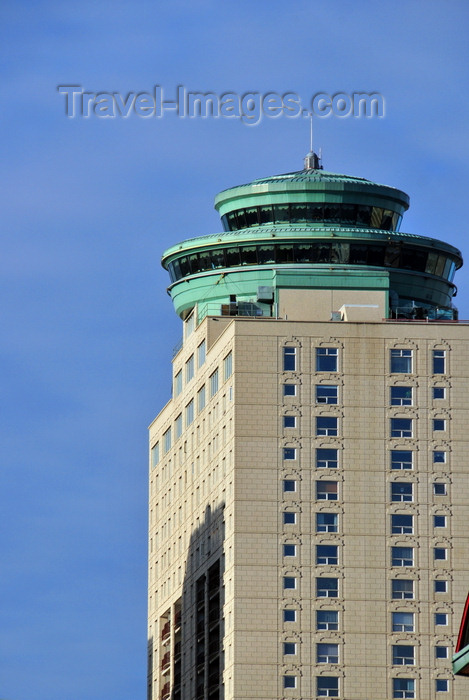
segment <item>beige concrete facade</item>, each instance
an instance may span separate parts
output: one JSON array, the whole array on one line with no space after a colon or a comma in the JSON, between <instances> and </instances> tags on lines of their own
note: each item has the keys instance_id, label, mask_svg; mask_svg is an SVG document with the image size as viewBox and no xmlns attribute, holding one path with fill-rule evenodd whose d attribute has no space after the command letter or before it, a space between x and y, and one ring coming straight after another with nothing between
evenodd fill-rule
<instances>
[{"instance_id":1,"label":"beige concrete facade","mask_svg":"<svg viewBox=\"0 0 469 700\"><path fill-rule=\"evenodd\" d=\"M193 332L186 321L184 345L173 361L173 396L150 427L149 602L149 700L265 700L336 697L346 700L387 700L394 697L414 697L421 700L466 700L468 683L451 675L451 658L469 582L468 512L469 490L469 375L469 324L377 321L375 300L367 309L373 321L350 321L367 313L365 304L342 312L343 321L325 321L207 317ZM437 680L447 681L447 691L437 691Z\"/></svg>"}]
</instances>

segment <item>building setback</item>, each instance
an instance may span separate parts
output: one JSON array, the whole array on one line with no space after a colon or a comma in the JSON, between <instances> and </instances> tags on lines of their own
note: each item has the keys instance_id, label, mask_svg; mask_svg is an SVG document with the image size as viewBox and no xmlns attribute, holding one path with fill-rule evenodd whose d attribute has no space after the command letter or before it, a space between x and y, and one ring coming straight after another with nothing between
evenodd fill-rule
<instances>
[{"instance_id":1,"label":"building setback","mask_svg":"<svg viewBox=\"0 0 469 700\"><path fill-rule=\"evenodd\" d=\"M173 357L173 396L150 426L149 631L148 700L266 700L334 697L346 700L382 700L401 698L466 700L467 684L452 676L451 661L469 583L469 552L467 532L469 426L469 323L459 321L452 303L454 271L463 263L458 249L435 239L399 232L400 222L409 202L406 193L362 179L323 171L315 154L309 153L302 171L267 178L222 192L215 200L225 232L187 240L165 252L162 263L171 275L170 295L183 322L183 343Z\"/></svg>"}]
</instances>

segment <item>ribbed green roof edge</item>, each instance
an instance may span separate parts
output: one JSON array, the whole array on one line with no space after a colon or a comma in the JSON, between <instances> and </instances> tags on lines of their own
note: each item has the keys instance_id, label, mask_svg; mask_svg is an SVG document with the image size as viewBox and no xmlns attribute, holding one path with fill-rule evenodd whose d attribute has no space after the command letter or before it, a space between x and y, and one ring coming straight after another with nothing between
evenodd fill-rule
<instances>
[{"instance_id":1,"label":"ribbed green roof edge","mask_svg":"<svg viewBox=\"0 0 469 700\"><path fill-rule=\"evenodd\" d=\"M452 659L452 663L453 673L456 675L469 675L469 656L469 645L467 645L458 653L453 655ZM467 672L463 672L465 668Z\"/></svg>"}]
</instances>

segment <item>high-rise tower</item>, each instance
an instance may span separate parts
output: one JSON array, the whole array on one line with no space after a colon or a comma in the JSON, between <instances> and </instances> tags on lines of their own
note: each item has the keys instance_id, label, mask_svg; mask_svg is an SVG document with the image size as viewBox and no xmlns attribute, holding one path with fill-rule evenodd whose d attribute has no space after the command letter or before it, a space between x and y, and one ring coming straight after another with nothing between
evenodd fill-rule
<instances>
[{"instance_id":1,"label":"high-rise tower","mask_svg":"<svg viewBox=\"0 0 469 700\"><path fill-rule=\"evenodd\" d=\"M225 232L187 240L165 251L162 262L172 278L169 292L183 323L183 342L173 357L173 395L150 427L149 700L266 700L335 697L345 700L387 700L391 698L458 700L468 697L464 679L452 679L451 656L469 581L469 552L466 521L468 495L469 323L459 322L452 303L454 271L463 263L458 249L436 239L400 232L400 223L409 201L404 192L363 179L323 171L315 154L308 154L302 171L257 180L222 192L215 200Z\"/></svg>"}]
</instances>

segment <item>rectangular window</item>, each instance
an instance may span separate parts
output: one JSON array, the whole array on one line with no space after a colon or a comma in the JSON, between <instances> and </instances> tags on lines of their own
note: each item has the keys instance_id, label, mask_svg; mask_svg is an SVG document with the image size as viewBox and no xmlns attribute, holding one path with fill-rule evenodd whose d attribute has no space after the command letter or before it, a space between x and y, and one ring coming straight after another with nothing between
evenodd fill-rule
<instances>
[{"instance_id":1,"label":"rectangular window","mask_svg":"<svg viewBox=\"0 0 469 700\"><path fill-rule=\"evenodd\" d=\"M392 599L414 599L414 580L398 579L394 579L391 581L392 587Z\"/></svg>"},{"instance_id":2,"label":"rectangular window","mask_svg":"<svg viewBox=\"0 0 469 700\"><path fill-rule=\"evenodd\" d=\"M319 500L338 500L338 482L332 481L316 481L316 498Z\"/></svg>"},{"instance_id":3,"label":"rectangular window","mask_svg":"<svg viewBox=\"0 0 469 700\"><path fill-rule=\"evenodd\" d=\"M446 517L445 515L434 515L433 518L433 526L436 528L445 528L447 524Z\"/></svg>"},{"instance_id":4,"label":"rectangular window","mask_svg":"<svg viewBox=\"0 0 469 700\"><path fill-rule=\"evenodd\" d=\"M449 681L446 679L436 679L435 682L435 686L436 692L448 692L449 690Z\"/></svg>"},{"instance_id":5,"label":"rectangular window","mask_svg":"<svg viewBox=\"0 0 469 700\"><path fill-rule=\"evenodd\" d=\"M182 374L182 370L179 370L175 376L174 379L174 394L176 397L181 393L183 384Z\"/></svg>"},{"instance_id":6,"label":"rectangular window","mask_svg":"<svg viewBox=\"0 0 469 700\"><path fill-rule=\"evenodd\" d=\"M175 422L175 439L178 439L182 434L183 425L182 420L182 414L179 414L176 419Z\"/></svg>"},{"instance_id":7,"label":"rectangular window","mask_svg":"<svg viewBox=\"0 0 469 700\"><path fill-rule=\"evenodd\" d=\"M433 374L444 374L446 370L445 371L445 366L446 352L443 350L433 350Z\"/></svg>"},{"instance_id":8,"label":"rectangular window","mask_svg":"<svg viewBox=\"0 0 469 700\"><path fill-rule=\"evenodd\" d=\"M446 421L443 419L434 419L433 422L433 430L436 431L445 431L446 429Z\"/></svg>"},{"instance_id":9,"label":"rectangular window","mask_svg":"<svg viewBox=\"0 0 469 700\"><path fill-rule=\"evenodd\" d=\"M338 468L338 449L320 448L316 448L316 468Z\"/></svg>"},{"instance_id":10,"label":"rectangular window","mask_svg":"<svg viewBox=\"0 0 469 700\"><path fill-rule=\"evenodd\" d=\"M436 483L433 483L433 494L435 495L442 496L447 494L447 490L446 485L445 483L434 482Z\"/></svg>"},{"instance_id":11,"label":"rectangular window","mask_svg":"<svg viewBox=\"0 0 469 700\"><path fill-rule=\"evenodd\" d=\"M412 350L398 349L391 349L391 373L412 373Z\"/></svg>"},{"instance_id":12,"label":"rectangular window","mask_svg":"<svg viewBox=\"0 0 469 700\"><path fill-rule=\"evenodd\" d=\"M392 632L414 632L414 613L410 612L392 612Z\"/></svg>"},{"instance_id":13,"label":"rectangular window","mask_svg":"<svg viewBox=\"0 0 469 700\"><path fill-rule=\"evenodd\" d=\"M316 371L318 372L322 371L327 372L338 372L338 348L324 347L317 347L316 350Z\"/></svg>"},{"instance_id":14,"label":"rectangular window","mask_svg":"<svg viewBox=\"0 0 469 700\"><path fill-rule=\"evenodd\" d=\"M169 428L163 435L163 441L164 453L167 453L171 447L171 442L172 444L171 437L171 428Z\"/></svg>"},{"instance_id":15,"label":"rectangular window","mask_svg":"<svg viewBox=\"0 0 469 700\"><path fill-rule=\"evenodd\" d=\"M393 678L393 698L396 699L404 698L407 699L411 699L415 698L415 683L414 679L398 678Z\"/></svg>"},{"instance_id":16,"label":"rectangular window","mask_svg":"<svg viewBox=\"0 0 469 700\"><path fill-rule=\"evenodd\" d=\"M185 364L186 379L186 383L190 381L194 376L194 355L191 355L188 359Z\"/></svg>"},{"instance_id":17,"label":"rectangular window","mask_svg":"<svg viewBox=\"0 0 469 700\"><path fill-rule=\"evenodd\" d=\"M447 581L445 580L434 580L434 592L437 593L446 593L447 591Z\"/></svg>"},{"instance_id":18,"label":"rectangular window","mask_svg":"<svg viewBox=\"0 0 469 700\"><path fill-rule=\"evenodd\" d=\"M433 451L433 463L445 463L446 461L446 453L443 451Z\"/></svg>"},{"instance_id":19,"label":"rectangular window","mask_svg":"<svg viewBox=\"0 0 469 700\"><path fill-rule=\"evenodd\" d=\"M297 677L292 675L284 675L283 678L283 686L285 689L288 688L296 688L297 686Z\"/></svg>"},{"instance_id":20,"label":"rectangular window","mask_svg":"<svg viewBox=\"0 0 469 700\"><path fill-rule=\"evenodd\" d=\"M339 677L317 676L317 697L339 697Z\"/></svg>"},{"instance_id":21,"label":"rectangular window","mask_svg":"<svg viewBox=\"0 0 469 700\"><path fill-rule=\"evenodd\" d=\"M438 659L447 659L448 657L448 647L444 646L435 646L435 658Z\"/></svg>"},{"instance_id":22,"label":"rectangular window","mask_svg":"<svg viewBox=\"0 0 469 700\"><path fill-rule=\"evenodd\" d=\"M415 662L414 647L410 645L393 645L392 650L392 661L393 665L414 665Z\"/></svg>"},{"instance_id":23,"label":"rectangular window","mask_svg":"<svg viewBox=\"0 0 469 700\"><path fill-rule=\"evenodd\" d=\"M206 356L206 342L204 339L201 344L200 343L197 349L197 363L199 369L205 362Z\"/></svg>"},{"instance_id":24,"label":"rectangular window","mask_svg":"<svg viewBox=\"0 0 469 700\"><path fill-rule=\"evenodd\" d=\"M287 511L283 511L283 524L296 524L296 512Z\"/></svg>"},{"instance_id":25,"label":"rectangular window","mask_svg":"<svg viewBox=\"0 0 469 700\"><path fill-rule=\"evenodd\" d=\"M411 515L391 514L391 530L392 534L413 534L413 516Z\"/></svg>"},{"instance_id":26,"label":"rectangular window","mask_svg":"<svg viewBox=\"0 0 469 700\"><path fill-rule=\"evenodd\" d=\"M210 398L211 398L217 393L218 389L219 378L218 369L216 369L209 378L210 386Z\"/></svg>"},{"instance_id":27,"label":"rectangular window","mask_svg":"<svg viewBox=\"0 0 469 700\"><path fill-rule=\"evenodd\" d=\"M283 587L285 590L288 589L296 589L297 585L297 579L294 577L285 576L284 578L283 576Z\"/></svg>"},{"instance_id":28,"label":"rectangular window","mask_svg":"<svg viewBox=\"0 0 469 700\"><path fill-rule=\"evenodd\" d=\"M295 557L297 553L296 546L295 544L284 544L283 547L283 556L286 557Z\"/></svg>"},{"instance_id":29,"label":"rectangular window","mask_svg":"<svg viewBox=\"0 0 469 700\"><path fill-rule=\"evenodd\" d=\"M338 403L338 386L328 385L316 385L316 403L323 404L334 404L334 405Z\"/></svg>"},{"instance_id":30,"label":"rectangular window","mask_svg":"<svg viewBox=\"0 0 469 700\"><path fill-rule=\"evenodd\" d=\"M413 566L414 556L412 547L391 547L391 565L399 567L409 566Z\"/></svg>"},{"instance_id":31,"label":"rectangular window","mask_svg":"<svg viewBox=\"0 0 469 700\"><path fill-rule=\"evenodd\" d=\"M232 374L232 352L231 352L224 358L223 363L223 369L224 381L226 381Z\"/></svg>"},{"instance_id":32,"label":"rectangular window","mask_svg":"<svg viewBox=\"0 0 469 700\"><path fill-rule=\"evenodd\" d=\"M286 460L296 460L296 448L283 448L283 459Z\"/></svg>"},{"instance_id":33,"label":"rectangular window","mask_svg":"<svg viewBox=\"0 0 469 700\"><path fill-rule=\"evenodd\" d=\"M316 513L316 532L330 532L334 533L338 532L338 514L332 513Z\"/></svg>"},{"instance_id":34,"label":"rectangular window","mask_svg":"<svg viewBox=\"0 0 469 700\"><path fill-rule=\"evenodd\" d=\"M399 406L412 405L412 387L400 386L392 386L391 389L391 400L390 402L392 406Z\"/></svg>"},{"instance_id":35,"label":"rectangular window","mask_svg":"<svg viewBox=\"0 0 469 700\"><path fill-rule=\"evenodd\" d=\"M435 613L434 617L434 621L436 626L447 626L448 622L448 615L445 613Z\"/></svg>"},{"instance_id":36,"label":"rectangular window","mask_svg":"<svg viewBox=\"0 0 469 700\"><path fill-rule=\"evenodd\" d=\"M186 427L188 426L193 422L194 418L194 401L192 400L186 405L185 410L185 417Z\"/></svg>"},{"instance_id":37,"label":"rectangular window","mask_svg":"<svg viewBox=\"0 0 469 700\"><path fill-rule=\"evenodd\" d=\"M157 442L151 449L151 467L154 468L158 463L160 458L159 453L159 442Z\"/></svg>"},{"instance_id":38,"label":"rectangular window","mask_svg":"<svg viewBox=\"0 0 469 700\"><path fill-rule=\"evenodd\" d=\"M205 385L203 385L199 390L197 394L197 400L198 412L200 412L205 408L206 402L206 392Z\"/></svg>"},{"instance_id":39,"label":"rectangular window","mask_svg":"<svg viewBox=\"0 0 469 700\"><path fill-rule=\"evenodd\" d=\"M396 502L411 502L413 499L413 484L409 482L391 482L391 501Z\"/></svg>"},{"instance_id":40,"label":"rectangular window","mask_svg":"<svg viewBox=\"0 0 469 700\"><path fill-rule=\"evenodd\" d=\"M337 417L325 417L321 416L316 418L316 436L338 436Z\"/></svg>"},{"instance_id":41,"label":"rectangular window","mask_svg":"<svg viewBox=\"0 0 469 700\"><path fill-rule=\"evenodd\" d=\"M434 553L434 559L435 561L440 560L446 560L447 558L447 548L435 547L433 551Z\"/></svg>"},{"instance_id":42,"label":"rectangular window","mask_svg":"<svg viewBox=\"0 0 469 700\"><path fill-rule=\"evenodd\" d=\"M296 416L283 416L283 427L286 428L295 428L296 426Z\"/></svg>"},{"instance_id":43,"label":"rectangular window","mask_svg":"<svg viewBox=\"0 0 469 700\"><path fill-rule=\"evenodd\" d=\"M317 597L329 597L334 598L338 597L338 578L316 578L316 593Z\"/></svg>"},{"instance_id":44,"label":"rectangular window","mask_svg":"<svg viewBox=\"0 0 469 700\"><path fill-rule=\"evenodd\" d=\"M316 645L316 655L317 663L339 663L339 651L338 644L320 643Z\"/></svg>"},{"instance_id":45,"label":"rectangular window","mask_svg":"<svg viewBox=\"0 0 469 700\"><path fill-rule=\"evenodd\" d=\"M329 565L338 565L338 546L332 545L316 545L316 565L320 565L324 564Z\"/></svg>"},{"instance_id":46,"label":"rectangular window","mask_svg":"<svg viewBox=\"0 0 469 700\"><path fill-rule=\"evenodd\" d=\"M316 630L326 630L333 631L338 630L338 611L326 610L316 610Z\"/></svg>"},{"instance_id":47,"label":"rectangular window","mask_svg":"<svg viewBox=\"0 0 469 700\"><path fill-rule=\"evenodd\" d=\"M296 347L283 347L283 371L296 371Z\"/></svg>"},{"instance_id":48,"label":"rectangular window","mask_svg":"<svg viewBox=\"0 0 469 700\"><path fill-rule=\"evenodd\" d=\"M284 609L283 612L283 621L286 622L296 622L297 618L297 611L292 609Z\"/></svg>"},{"instance_id":49,"label":"rectangular window","mask_svg":"<svg viewBox=\"0 0 469 700\"><path fill-rule=\"evenodd\" d=\"M297 651L297 647L296 643L292 642L284 642L283 645L283 654L286 655L296 655Z\"/></svg>"},{"instance_id":50,"label":"rectangular window","mask_svg":"<svg viewBox=\"0 0 469 700\"><path fill-rule=\"evenodd\" d=\"M432 392L433 399L445 399L446 397L446 389L443 387L433 387Z\"/></svg>"},{"instance_id":51,"label":"rectangular window","mask_svg":"<svg viewBox=\"0 0 469 700\"><path fill-rule=\"evenodd\" d=\"M396 470L403 469L413 469L413 455L412 451L408 450L391 450L391 469Z\"/></svg>"},{"instance_id":52,"label":"rectangular window","mask_svg":"<svg viewBox=\"0 0 469 700\"><path fill-rule=\"evenodd\" d=\"M412 419L394 418L390 418L391 426L391 437L402 438L408 437L412 437Z\"/></svg>"},{"instance_id":53,"label":"rectangular window","mask_svg":"<svg viewBox=\"0 0 469 700\"><path fill-rule=\"evenodd\" d=\"M283 491L286 492L294 492L296 491L297 483L295 480L289 480L285 479L284 481L283 479Z\"/></svg>"},{"instance_id":54,"label":"rectangular window","mask_svg":"<svg viewBox=\"0 0 469 700\"><path fill-rule=\"evenodd\" d=\"M283 395L286 396L295 396L297 392L296 389L297 385L295 384L283 384Z\"/></svg>"}]
</instances>

